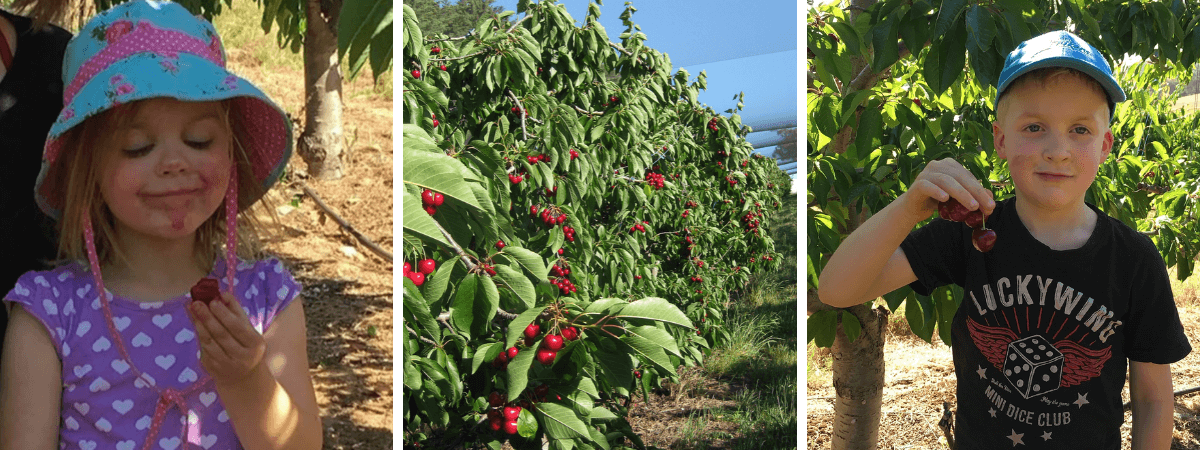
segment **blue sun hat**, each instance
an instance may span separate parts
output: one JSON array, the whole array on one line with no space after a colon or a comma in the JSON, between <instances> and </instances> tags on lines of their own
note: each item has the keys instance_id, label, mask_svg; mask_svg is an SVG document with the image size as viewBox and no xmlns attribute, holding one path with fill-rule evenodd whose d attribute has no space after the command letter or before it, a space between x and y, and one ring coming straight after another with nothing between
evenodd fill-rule
<instances>
[{"instance_id":1,"label":"blue sun hat","mask_svg":"<svg viewBox=\"0 0 1200 450\"><path fill-rule=\"evenodd\" d=\"M1126 95L1114 77L1109 65L1100 51L1078 36L1066 31L1059 31L1048 32L1024 41L1007 56L997 87L996 105L1006 89L1020 76L1037 69L1048 67L1064 67L1077 70L1095 79L1106 91L1111 119L1115 110L1115 104L1126 100Z\"/></svg>"},{"instance_id":2,"label":"blue sun hat","mask_svg":"<svg viewBox=\"0 0 1200 450\"><path fill-rule=\"evenodd\" d=\"M265 94L249 82L225 69L226 56L219 36L211 23L190 13L176 2L133 0L99 13L68 43L63 62L64 107L50 131L44 148L43 163L35 187L35 196L39 207L51 217L60 218L64 202L62 185L66 175L58 172L63 134L86 120L116 106L140 100L162 97L201 102L232 99L229 119L243 125L246 132L238 137L251 163L256 183L266 192L277 180L292 153L292 128L285 112ZM257 197L242 197L243 208L256 201Z\"/></svg>"}]
</instances>

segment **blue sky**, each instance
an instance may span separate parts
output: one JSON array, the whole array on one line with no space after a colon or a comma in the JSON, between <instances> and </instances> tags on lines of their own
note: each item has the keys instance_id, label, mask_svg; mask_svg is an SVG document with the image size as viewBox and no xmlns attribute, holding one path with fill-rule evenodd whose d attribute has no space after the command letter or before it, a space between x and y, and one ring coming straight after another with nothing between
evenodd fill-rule
<instances>
[{"instance_id":1,"label":"blue sky","mask_svg":"<svg viewBox=\"0 0 1200 450\"><path fill-rule=\"evenodd\" d=\"M720 113L736 106L736 94L745 91L742 122L758 130L787 126L795 127L797 123L797 38L797 4L794 0L740 1L696 0L692 1L636 0L632 4L638 10L631 19L647 37L646 45L669 55L675 69L685 68L693 78L703 70L707 73L708 89L700 94L699 99ZM626 2L610 0L601 5L600 21L613 41L617 41L625 28L620 19ZM584 0L559 0L579 25L586 15L589 1ZM749 135L748 140L756 145L776 137L774 130ZM508 10L516 10L517 0L498 0L494 4ZM772 147L758 150L770 155Z\"/></svg>"}]
</instances>

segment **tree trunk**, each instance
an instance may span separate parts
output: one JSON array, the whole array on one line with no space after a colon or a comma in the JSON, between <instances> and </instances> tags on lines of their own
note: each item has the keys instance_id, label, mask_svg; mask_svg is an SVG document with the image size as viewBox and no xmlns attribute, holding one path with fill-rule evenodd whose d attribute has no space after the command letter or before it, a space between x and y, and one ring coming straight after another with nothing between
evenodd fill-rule
<instances>
[{"instance_id":1,"label":"tree trunk","mask_svg":"<svg viewBox=\"0 0 1200 450\"><path fill-rule=\"evenodd\" d=\"M297 146L297 152L306 163L311 176L322 179L340 179L343 175L342 156L344 144L342 126L342 76L339 64L337 26L343 0L305 0L305 12L307 20L304 48L305 88L305 127Z\"/></svg>"},{"instance_id":2,"label":"tree trunk","mask_svg":"<svg viewBox=\"0 0 1200 450\"><path fill-rule=\"evenodd\" d=\"M854 314L862 325L861 334L851 343L839 323L832 351L833 386L836 392L835 415L832 444L833 450L877 450L884 381L884 337L883 330L886 323L887 310L882 307L871 309L866 303L845 309L844 313Z\"/></svg>"}]
</instances>

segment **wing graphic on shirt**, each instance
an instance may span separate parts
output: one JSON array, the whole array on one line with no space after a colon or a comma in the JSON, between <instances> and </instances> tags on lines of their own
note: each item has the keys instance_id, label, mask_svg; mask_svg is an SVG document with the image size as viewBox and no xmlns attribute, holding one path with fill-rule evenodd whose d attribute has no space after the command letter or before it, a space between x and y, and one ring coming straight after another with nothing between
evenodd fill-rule
<instances>
[{"instance_id":1,"label":"wing graphic on shirt","mask_svg":"<svg viewBox=\"0 0 1200 450\"><path fill-rule=\"evenodd\" d=\"M1064 340L1053 344L1064 356L1063 370L1061 387L1067 387L1079 384L1100 375L1101 370L1111 355L1111 346L1098 350L1092 350L1081 346L1074 341Z\"/></svg>"},{"instance_id":2,"label":"wing graphic on shirt","mask_svg":"<svg viewBox=\"0 0 1200 450\"><path fill-rule=\"evenodd\" d=\"M1001 327L993 327L980 324L969 318L968 317L967 323L970 334L976 346L985 357L990 362L998 369L1002 369L1003 366L1008 344L1017 339L1017 335L1012 330Z\"/></svg>"}]
</instances>

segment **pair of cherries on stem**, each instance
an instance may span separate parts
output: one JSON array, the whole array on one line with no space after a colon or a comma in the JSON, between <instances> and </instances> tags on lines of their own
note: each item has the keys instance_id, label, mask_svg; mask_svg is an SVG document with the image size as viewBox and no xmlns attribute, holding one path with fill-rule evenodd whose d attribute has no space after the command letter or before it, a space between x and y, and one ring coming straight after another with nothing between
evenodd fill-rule
<instances>
[{"instance_id":1,"label":"pair of cherries on stem","mask_svg":"<svg viewBox=\"0 0 1200 450\"><path fill-rule=\"evenodd\" d=\"M938 204L939 216L943 219L958 222L963 222L973 229L972 234L972 243L977 250L986 253L992 249L997 239L995 231L986 227L986 218L980 210L970 210L953 198Z\"/></svg>"}]
</instances>

